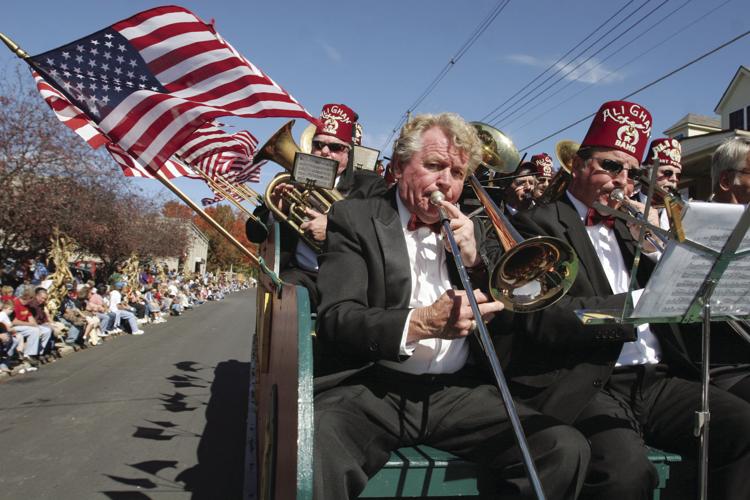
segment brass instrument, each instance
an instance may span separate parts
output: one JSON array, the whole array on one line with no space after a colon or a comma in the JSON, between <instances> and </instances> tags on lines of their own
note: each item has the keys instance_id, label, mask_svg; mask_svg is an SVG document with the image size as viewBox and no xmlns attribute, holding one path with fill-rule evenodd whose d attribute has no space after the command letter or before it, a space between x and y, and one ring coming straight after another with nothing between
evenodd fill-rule
<instances>
[{"instance_id":1,"label":"brass instrument","mask_svg":"<svg viewBox=\"0 0 750 500\"><path fill-rule=\"evenodd\" d=\"M572 171L574 158L580 147L579 143L569 140L561 140L555 146L555 152L559 165L558 170L550 181L550 183L538 200L538 204L545 204L553 202L559 199L566 190L569 183L572 178Z\"/></svg>"},{"instance_id":2,"label":"brass instrument","mask_svg":"<svg viewBox=\"0 0 750 500\"><path fill-rule=\"evenodd\" d=\"M578 270L578 258L571 246L557 238L540 236L524 240L498 208L474 174L470 174L468 180L491 221L499 240L505 252L492 271L490 277L490 291L494 299L503 303L508 310L519 312L533 312L549 306L565 295L575 280ZM478 131L484 152L483 163L485 167L502 174L512 173L517 167L519 155L511 140L500 131L483 123L471 122Z\"/></svg>"},{"instance_id":3,"label":"brass instrument","mask_svg":"<svg viewBox=\"0 0 750 500\"><path fill-rule=\"evenodd\" d=\"M277 220L285 222L300 235L309 246L319 253L323 250L320 243L300 228L301 224L309 219L304 209L310 208L324 214L328 212L333 203L345 199L336 189L310 188L293 184L290 173L281 173L273 178L265 190L265 202ZM255 155L254 164L267 159L284 167L288 172L293 169L295 154L302 151L292 138L291 130L296 120L291 120L283 126L259 149L259 153ZM292 190L288 193L284 193L283 197L289 207L288 212L284 213L280 208L271 203L271 195L275 187L283 183L293 185ZM307 128L302 138L302 142L308 142L308 135L310 145L315 131L313 126L311 135Z\"/></svg>"},{"instance_id":4,"label":"brass instrument","mask_svg":"<svg viewBox=\"0 0 750 500\"><path fill-rule=\"evenodd\" d=\"M648 222L643 213L628 203L624 192L621 188L616 188L611 191L609 196L611 200L620 202L619 208L626 212L639 221ZM653 233L650 225L644 234L644 238L655 248L662 253L669 239L667 235L663 234L656 230L657 228L653 226ZM655 234L658 238L658 240L654 236Z\"/></svg>"},{"instance_id":5,"label":"brass instrument","mask_svg":"<svg viewBox=\"0 0 750 500\"><path fill-rule=\"evenodd\" d=\"M666 189L654 184L653 188L653 192L661 197L661 203L656 203L656 207L663 207L667 212L670 227L679 241L685 241L685 235L682 223L682 216L685 206L685 202L679 192L668 186ZM648 191L650 184L650 176L643 174L638 181L641 187L641 193L644 189Z\"/></svg>"}]
</instances>

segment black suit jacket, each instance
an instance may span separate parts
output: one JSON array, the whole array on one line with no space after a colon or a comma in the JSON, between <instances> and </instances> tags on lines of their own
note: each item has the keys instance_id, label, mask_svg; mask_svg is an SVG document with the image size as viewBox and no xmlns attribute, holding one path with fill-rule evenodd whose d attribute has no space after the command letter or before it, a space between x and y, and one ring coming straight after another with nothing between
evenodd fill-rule
<instances>
[{"instance_id":1,"label":"black suit jacket","mask_svg":"<svg viewBox=\"0 0 750 500\"><path fill-rule=\"evenodd\" d=\"M526 238L539 235L556 237L570 244L580 258L578 275L568 294L550 307L532 314L516 315L514 324L516 329L509 369L515 396L541 411L570 424L598 390L608 381L624 342L636 339L635 328L629 325L609 326L584 326L574 313L579 309L616 309L622 311L626 294L613 294L603 269L578 213L565 196L563 201L537 207L530 211L518 213L512 220L514 226ZM686 357L681 340L670 327L663 325L651 325L663 351L663 361L669 365L674 374L690 377L697 376L698 372ZM626 265L629 269L634 259L635 243L627 227L621 220L617 220L614 229ZM639 285L644 286L655 265L645 256L640 262L638 277Z\"/></svg>"},{"instance_id":2,"label":"black suit jacket","mask_svg":"<svg viewBox=\"0 0 750 500\"><path fill-rule=\"evenodd\" d=\"M318 309L316 348L316 391L334 386L353 374L379 360L399 361L400 340L409 310L411 287L410 262L396 203L397 191L393 188L381 196L364 199L346 200L335 204L329 214L327 230L327 249L319 258L318 288L321 299ZM456 288L460 288L460 281L453 259L449 256L447 260L450 279ZM482 283L486 276L484 264L469 272L475 277L473 283ZM475 223L475 233L479 249L483 237L481 229Z\"/></svg>"}]
</instances>

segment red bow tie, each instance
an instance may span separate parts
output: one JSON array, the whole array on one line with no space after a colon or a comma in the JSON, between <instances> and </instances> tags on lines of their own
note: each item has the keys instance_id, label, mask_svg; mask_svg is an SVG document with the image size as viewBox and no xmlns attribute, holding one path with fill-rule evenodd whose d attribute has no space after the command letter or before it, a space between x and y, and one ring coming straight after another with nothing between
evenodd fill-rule
<instances>
[{"instance_id":1,"label":"red bow tie","mask_svg":"<svg viewBox=\"0 0 750 500\"><path fill-rule=\"evenodd\" d=\"M407 224L407 230L411 231L415 231L423 227L427 227L434 233L439 233L441 228L441 224L439 221L431 224L426 223L417 218L416 214L412 214Z\"/></svg>"},{"instance_id":2,"label":"red bow tie","mask_svg":"<svg viewBox=\"0 0 750 500\"><path fill-rule=\"evenodd\" d=\"M614 226L615 222L615 218L610 215L601 215L599 212L592 208L589 208L586 215L585 224L587 226L591 226L596 225L602 223L611 230Z\"/></svg>"}]
</instances>

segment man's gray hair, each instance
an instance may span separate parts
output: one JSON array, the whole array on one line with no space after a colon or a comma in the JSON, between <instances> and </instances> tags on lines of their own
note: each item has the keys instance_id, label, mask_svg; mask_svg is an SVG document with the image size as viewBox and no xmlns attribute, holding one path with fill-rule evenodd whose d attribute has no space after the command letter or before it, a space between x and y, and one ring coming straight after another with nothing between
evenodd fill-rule
<instances>
[{"instance_id":1,"label":"man's gray hair","mask_svg":"<svg viewBox=\"0 0 750 500\"><path fill-rule=\"evenodd\" d=\"M719 183L722 172L730 170L740 170L745 167L750 150L750 139L741 137L736 137L727 140L715 151L712 157L711 167L712 189L714 194L718 192Z\"/></svg>"},{"instance_id":2,"label":"man's gray hair","mask_svg":"<svg viewBox=\"0 0 750 500\"><path fill-rule=\"evenodd\" d=\"M453 113L442 113L437 115L429 114L418 115L402 127L399 137L395 140L392 153L392 159L394 163L406 164L422 146L422 134L430 128L438 127L444 131L454 146L468 155L468 172L472 172L480 162L482 158L482 150L480 141L474 127L457 114Z\"/></svg>"}]
</instances>

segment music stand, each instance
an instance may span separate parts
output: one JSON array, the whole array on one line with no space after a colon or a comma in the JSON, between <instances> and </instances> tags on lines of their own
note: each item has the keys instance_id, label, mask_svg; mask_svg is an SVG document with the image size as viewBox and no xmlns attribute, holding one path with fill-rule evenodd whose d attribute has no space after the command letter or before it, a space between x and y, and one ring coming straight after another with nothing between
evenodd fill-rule
<instances>
[{"instance_id":1,"label":"music stand","mask_svg":"<svg viewBox=\"0 0 750 500\"><path fill-rule=\"evenodd\" d=\"M684 241L670 240L637 306L633 308L629 293L623 311L576 311L583 324L600 325L604 324L683 323L702 323L702 339L701 408L696 414L694 433L699 439L699 465L700 471L699 498L703 500L707 498L709 424L710 420L708 393L710 378L710 320L733 319L750 315L750 265L745 258L750 256L750 238L747 234L750 223L750 206L688 202L683 220L686 237ZM634 287L638 263L637 257L631 272L630 293ZM642 234L646 224L642 224ZM641 251L637 248L636 257Z\"/></svg>"}]
</instances>

